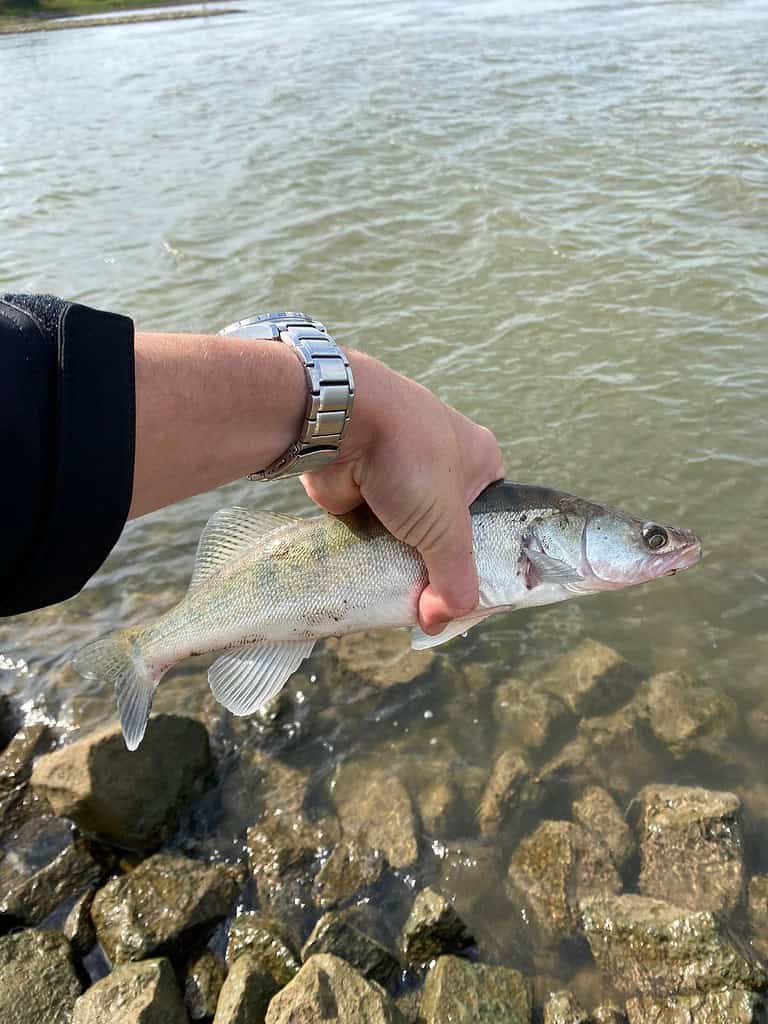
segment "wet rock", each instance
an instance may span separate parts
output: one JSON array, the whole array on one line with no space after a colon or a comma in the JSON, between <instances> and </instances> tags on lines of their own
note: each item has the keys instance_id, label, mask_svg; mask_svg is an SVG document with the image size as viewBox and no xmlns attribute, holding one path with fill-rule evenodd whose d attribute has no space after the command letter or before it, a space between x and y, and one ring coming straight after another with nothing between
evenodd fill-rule
<instances>
[{"instance_id":1,"label":"wet rock","mask_svg":"<svg viewBox=\"0 0 768 1024\"><path fill-rule=\"evenodd\" d=\"M572 994L566 991L551 993L544 1007L544 1024L590 1024L588 1015L577 1002Z\"/></svg>"},{"instance_id":2,"label":"wet rock","mask_svg":"<svg viewBox=\"0 0 768 1024\"><path fill-rule=\"evenodd\" d=\"M434 836L448 837L457 835L461 830L463 804L460 792L451 779L434 781L418 789L416 799L421 823L425 831Z\"/></svg>"},{"instance_id":3,"label":"wet rock","mask_svg":"<svg viewBox=\"0 0 768 1024\"><path fill-rule=\"evenodd\" d=\"M92 915L100 944L112 964L159 955L170 955L183 952L192 944L205 938L219 920L228 914L237 896L238 886L224 865L198 862L177 854L161 853L150 857L128 874L113 879L95 894Z\"/></svg>"},{"instance_id":4,"label":"wet rock","mask_svg":"<svg viewBox=\"0 0 768 1024\"><path fill-rule=\"evenodd\" d=\"M543 796L550 793L561 793L565 790L573 790L593 781L595 777L595 764L587 737L580 735L567 743L537 771L532 780L539 788Z\"/></svg>"},{"instance_id":5,"label":"wet rock","mask_svg":"<svg viewBox=\"0 0 768 1024\"><path fill-rule=\"evenodd\" d=\"M20 724L20 717L17 706L10 696L0 692L0 751L2 751L10 741Z\"/></svg>"},{"instance_id":6,"label":"wet rock","mask_svg":"<svg viewBox=\"0 0 768 1024\"><path fill-rule=\"evenodd\" d=\"M136 963L123 964L92 986L78 999L74 1009L73 1024L104 1024L108 1021L114 1024L188 1024L188 1019L170 962L165 959L152 959Z\"/></svg>"},{"instance_id":7,"label":"wet rock","mask_svg":"<svg viewBox=\"0 0 768 1024\"><path fill-rule=\"evenodd\" d=\"M512 857L507 878L511 898L528 906L533 919L548 939L559 939L577 929L580 900L592 895L612 895L621 892L622 883L607 847L579 826L569 822L546 821L520 843Z\"/></svg>"},{"instance_id":8,"label":"wet rock","mask_svg":"<svg viewBox=\"0 0 768 1024\"><path fill-rule=\"evenodd\" d=\"M239 914L230 925L226 956L228 964L233 965L241 956L246 955L264 971L273 976L277 989L288 984L300 969L300 961L296 948L295 936L291 935L284 922L263 913L250 911Z\"/></svg>"},{"instance_id":9,"label":"wet rock","mask_svg":"<svg viewBox=\"0 0 768 1024\"><path fill-rule=\"evenodd\" d=\"M693 911L643 896L626 895L617 897L591 899L582 904L583 927L594 956L602 971L616 988L633 994L674 995L732 987L759 990L768 985L768 977L764 968L745 945L728 931L719 917L710 911Z\"/></svg>"},{"instance_id":10,"label":"wet rock","mask_svg":"<svg viewBox=\"0 0 768 1024\"><path fill-rule=\"evenodd\" d=\"M762 1000L756 993L740 990L727 990L718 992L683 996L668 996L664 998L644 997L631 999L625 1004L630 1024L759 1024L763 1021Z\"/></svg>"},{"instance_id":11,"label":"wet rock","mask_svg":"<svg viewBox=\"0 0 768 1024\"><path fill-rule=\"evenodd\" d=\"M314 901L320 909L328 909L351 900L357 893L375 884L381 876L384 866L383 856L380 851L371 849L362 838L352 836L341 840L334 848L333 851L314 879L313 890Z\"/></svg>"},{"instance_id":12,"label":"wet rock","mask_svg":"<svg viewBox=\"0 0 768 1024\"><path fill-rule=\"evenodd\" d=\"M330 954L348 962L367 978L376 981L385 989L395 980L400 966L396 957L385 947L355 926L342 914L331 910L319 919L302 950L302 958L305 962L317 954Z\"/></svg>"},{"instance_id":13,"label":"wet rock","mask_svg":"<svg viewBox=\"0 0 768 1024\"><path fill-rule=\"evenodd\" d=\"M345 836L364 834L367 843L373 848L379 849L393 869L409 867L418 857L418 845L412 803L407 791L400 780L395 775L375 767L362 765L358 762L345 762L337 771L333 791L333 797Z\"/></svg>"},{"instance_id":14,"label":"wet rock","mask_svg":"<svg viewBox=\"0 0 768 1024\"><path fill-rule=\"evenodd\" d=\"M51 804L57 814L70 818L82 829L120 846L142 850L153 849L173 832L180 811L201 788L211 765L207 731L198 721L171 715L161 715L152 719L141 747L133 753L126 749L119 728L111 727L91 734L36 761L32 772L32 784Z\"/></svg>"},{"instance_id":15,"label":"wet rock","mask_svg":"<svg viewBox=\"0 0 768 1024\"><path fill-rule=\"evenodd\" d=\"M91 889L83 893L77 900L68 913L62 928L63 932L81 958L96 944L96 934L90 912L95 891Z\"/></svg>"},{"instance_id":16,"label":"wet rock","mask_svg":"<svg viewBox=\"0 0 768 1024\"><path fill-rule=\"evenodd\" d=\"M764 959L768 960L768 875L755 875L750 879L748 889L748 914L750 926L752 930L752 945Z\"/></svg>"},{"instance_id":17,"label":"wet rock","mask_svg":"<svg viewBox=\"0 0 768 1024\"><path fill-rule=\"evenodd\" d=\"M308 775L265 751L251 745L242 748L237 763L222 782L219 793L221 813L216 831L226 836L240 835L263 816L280 815L295 816L301 814L310 782Z\"/></svg>"},{"instance_id":18,"label":"wet rock","mask_svg":"<svg viewBox=\"0 0 768 1024\"><path fill-rule=\"evenodd\" d=\"M410 683L431 670L437 658L434 650L415 651L411 649L409 634L404 631L382 630L352 634L327 642L327 648L334 651L339 665L341 686L346 688L352 683L360 680L381 690L403 683Z\"/></svg>"},{"instance_id":19,"label":"wet rock","mask_svg":"<svg viewBox=\"0 0 768 1024\"><path fill-rule=\"evenodd\" d=\"M184 1003L190 1020L194 1022L212 1018L215 1013L220 993L226 974L225 965L209 950L205 950L192 957L186 967L184 981Z\"/></svg>"},{"instance_id":20,"label":"wet rock","mask_svg":"<svg viewBox=\"0 0 768 1024\"><path fill-rule=\"evenodd\" d=\"M26 930L0 939L0 1020L5 1024L70 1024L75 1003L82 990L76 973L70 945L60 932Z\"/></svg>"},{"instance_id":21,"label":"wet rock","mask_svg":"<svg viewBox=\"0 0 768 1024\"><path fill-rule=\"evenodd\" d=\"M0 914L29 925L39 923L64 901L79 894L102 879L104 870L94 857L87 842L77 838L71 823L60 818L32 819L6 839L0 864Z\"/></svg>"},{"instance_id":22,"label":"wet rock","mask_svg":"<svg viewBox=\"0 0 768 1024\"><path fill-rule=\"evenodd\" d=\"M602 1004L593 1010L590 1019L590 1024L627 1024L627 1019L624 1013L614 1004Z\"/></svg>"},{"instance_id":23,"label":"wet rock","mask_svg":"<svg viewBox=\"0 0 768 1024\"><path fill-rule=\"evenodd\" d=\"M504 822L531 802L532 795L529 783L531 775L526 761L515 751L510 750L503 753L497 758L486 786L478 809L477 820L480 833L483 837L490 838L495 837L501 829Z\"/></svg>"},{"instance_id":24,"label":"wet rock","mask_svg":"<svg viewBox=\"0 0 768 1024\"><path fill-rule=\"evenodd\" d=\"M649 732L643 706L640 701L635 701L610 714L584 719L579 725L579 733L587 742L586 762L590 769L594 779L609 779L613 791L627 798L636 788L637 780L658 774L659 752L653 748L654 741Z\"/></svg>"},{"instance_id":25,"label":"wet rock","mask_svg":"<svg viewBox=\"0 0 768 1024\"><path fill-rule=\"evenodd\" d=\"M510 968L475 964L450 955L439 958L427 977L422 998L422 1014L427 1024L496 1024L529 1024L532 1010L530 985L519 972Z\"/></svg>"},{"instance_id":26,"label":"wet rock","mask_svg":"<svg viewBox=\"0 0 768 1024\"><path fill-rule=\"evenodd\" d=\"M765 744L768 740L768 705L764 704L753 708L746 714L745 719L748 728L753 738L760 744Z\"/></svg>"},{"instance_id":27,"label":"wet rock","mask_svg":"<svg viewBox=\"0 0 768 1024\"><path fill-rule=\"evenodd\" d=\"M645 695L651 727L656 737L677 758L687 757L696 752L709 755L722 753L722 749L739 728L739 717L737 705L730 697L708 686L696 683L691 677L677 669L653 676L648 682Z\"/></svg>"},{"instance_id":28,"label":"wet rock","mask_svg":"<svg viewBox=\"0 0 768 1024\"><path fill-rule=\"evenodd\" d=\"M241 956L231 967L221 988L213 1024L262 1024L271 1000L278 988L273 976L248 956Z\"/></svg>"},{"instance_id":29,"label":"wet rock","mask_svg":"<svg viewBox=\"0 0 768 1024\"><path fill-rule=\"evenodd\" d=\"M469 918L474 914L492 889L499 886L502 872L499 860L499 851L496 844L472 839L463 840L444 844L439 846L439 888L450 901L461 917Z\"/></svg>"},{"instance_id":30,"label":"wet rock","mask_svg":"<svg viewBox=\"0 0 768 1024\"><path fill-rule=\"evenodd\" d=\"M641 674L613 649L595 640L587 639L562 657L537 681L536 688L540 691L555 695L578 717L601 715L620 706L630 699L640 682Z\"/></svg>"},{"instance_id":31,"label":"wet rock","mask_svg":"<svg viewBox=\"0 0 768 1024\"><path fill-rule=\"evenodd\" d=\"M310 958L290 984L280 991L271 1001L266 1017L266 1024L315 1024L319 1021L336 1021L340 1024L405 1024L405 1020L396 1006L379 985L364 978L344 960L327 954L320 954Z\"/></svg>"},{"instance_id":32,"label":"wet rock","mask_svg":"<svg viewBox=\"0 0 768 1024\"><path fill-rule=\"evenodd\" d=\"M34 792L29 785L23 783L8 790L0 791L0 838L17 831L25 824L35 818L47 816L52 816L52 810L47 801Z\"/></svg>"},{"instance_id":33,"label":"wet rock","mask_svg":"<svg viewBox=\"0 0 768 1024\"><path fill-rule=\"evenodd\" d=\"M423 964L444 954L459 952L474 943L474 939L452 905L443 895L431 888L425 888L418 893L401 934L401 948L407 961L414 964Z\"/></svg>"},{"instance_id":34,"label":"wet rock","mask_svg":"<svg viewBox=\"0 0 768 1024\"><path fill-rule=\"evenodd\" d=\"M599 838L608 847L617 869L621 872L634 851L634 838L616 802L607 790L600 787L589 787L579 799L573 803L572 811L575 821L585 829Z\"/></svg>"},{"instance_id":35,"label":"wet rock","mask_svg":"<svg viewBox=\"0 0 768 1024\"><path fill-rule=\"evenodd\" d=\"M49 727L42 723L36 723L24 727L15 734L6 748L0 755L0 792L9 790L30 778L33 760L51 747L52 739Z\"/></svg>"},{"instance_id":36,"label":"wet rock","mask_svg":"<svg viewBox=\"0 0 768 1024\"><path fill-rule=\"evenodd\" d=\"M513 678L497 688L494 701L494 716L498 725L497 740L497 750L515 749L523 751L538 751L553 739L572 715L561 700L532 686L529 682Z\"/></svg>"},{"instance_id":37,"label":"wet rock","mask_svg":"<svg viewBox=\"0 0 768 1024\"><path fill-rule=\"evenodd\" d=\"M638 828L641 851L639 890L642 894L666 900L682 907L730 912L740 901L744 893L743 843L740 800L733 794L682 786L648 785L638 794L637 803L640 813Z\"/></svg>"}]
</instances>

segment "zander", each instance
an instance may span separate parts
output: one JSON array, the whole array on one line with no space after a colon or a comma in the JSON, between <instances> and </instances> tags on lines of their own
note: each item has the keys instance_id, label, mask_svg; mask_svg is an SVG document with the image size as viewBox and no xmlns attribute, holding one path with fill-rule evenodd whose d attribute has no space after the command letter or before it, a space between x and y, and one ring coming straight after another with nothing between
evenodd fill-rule
<instances>
[{"instance_id":1,"label":"zander","mask_svg":"<svg viewBox=\"0 0 768 1024\"><path fill-rule=\"evenodd\" d=\"M305 519L238 508L221 510L212 516L201 535L192 580L183 600L153 623L121 630L87 646L75 659L75 667L86 678L113 682L126 745L135 750L143 738L156 686L170 668L187 657L215 651L227 651L209 668L209 683L216 698L235 715L248 715L273 698L312 650L317 639L381 627L413 627L412 646L419 649L443 643L497 612L536 606L640 584L694 565L701 558L701 544L692 532L638 519L624 512L556 490L504 481L489 486L470 507L480 590L479 606L467 617L453 621L437 636L426 636L417 626L417 599L428 577L418 552L395 539L365 507L341 518L324 515Z\"/></svg>"}]
</instances>

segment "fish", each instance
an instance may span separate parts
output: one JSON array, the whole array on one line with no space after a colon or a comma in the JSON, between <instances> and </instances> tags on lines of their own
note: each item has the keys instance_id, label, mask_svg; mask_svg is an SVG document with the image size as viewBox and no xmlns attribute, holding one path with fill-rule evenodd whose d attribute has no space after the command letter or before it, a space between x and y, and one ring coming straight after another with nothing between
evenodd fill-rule
<instances>
[{"instance_id":1,"label":"fish","mask_svg":"<svg viewBox=\"0 0 768 1024\"><path fill-rule=\"evenodd\" d=\"M474 554L479 580L479 603L471 613L448 623L436 636L421 631L417 617L418 596L429 579L420 553L391 535L366 505L340 517L324 514L302 518L238 507L219 510L208 520L199 541L191 582L183 600L153 622L118 630L84 647L73 661L83 677L114 684L125 745L135 751L144 736L156 688L167 671L190 656L222 652L208 670L208 682L216 699L235 715L249 715L272 700L321 639L377 628L412 628L411 645L417 650L441 645L497 613L539 606L641 584L694 566L702 555L701 542L692 531L637 518L619 509L542 486L499 481L486 488L470 506Z\"/></svg>"}]
</instances>

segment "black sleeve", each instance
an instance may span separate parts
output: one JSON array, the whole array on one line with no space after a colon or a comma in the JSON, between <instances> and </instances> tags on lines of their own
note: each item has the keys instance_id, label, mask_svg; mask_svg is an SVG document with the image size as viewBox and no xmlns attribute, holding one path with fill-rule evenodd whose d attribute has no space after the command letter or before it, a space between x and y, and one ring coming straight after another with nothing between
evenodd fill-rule
<instances>
[{"instance_id":1,"label":"black sleeve","mask_svg":"<svg viewBox=\"0 0 768 1024\"><path fill-rule=\"evenodd\" d=\"M76 594L101 565L122 531L130 505L133 481L135 416L133 325L130 319L47 296L5 295L0 299L0 615L11 615L57 602Z\"/></svg>"}]
</instances>

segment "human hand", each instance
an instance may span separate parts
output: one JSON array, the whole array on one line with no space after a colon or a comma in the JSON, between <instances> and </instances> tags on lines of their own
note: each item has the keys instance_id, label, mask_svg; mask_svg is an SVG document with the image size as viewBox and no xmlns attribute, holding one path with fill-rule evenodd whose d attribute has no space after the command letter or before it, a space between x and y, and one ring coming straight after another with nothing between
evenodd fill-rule
<instances>
[{"instance_id":1,"label":"human hand","mask_svg":"<svg viewBox=\"0 0 768 1024\"><path fill-rule=\"evenodd\" d=\"M388 530L401 541L417 549L425 563L430 581L419 597L418 616L423 631L435 635L450 620L468 614L478 603L478 584L473 552L469 505L486 486L504 475L499 447L492 433L441 402L432 392L364 354L350 351L348 355L354 376L356 390L354 411L338 457L331 465L300 477L309 497L327 512L341 516L365 501Z\"/></svg>"}]
</instances>

